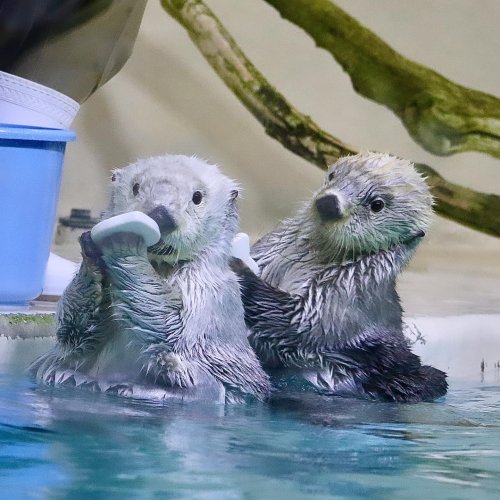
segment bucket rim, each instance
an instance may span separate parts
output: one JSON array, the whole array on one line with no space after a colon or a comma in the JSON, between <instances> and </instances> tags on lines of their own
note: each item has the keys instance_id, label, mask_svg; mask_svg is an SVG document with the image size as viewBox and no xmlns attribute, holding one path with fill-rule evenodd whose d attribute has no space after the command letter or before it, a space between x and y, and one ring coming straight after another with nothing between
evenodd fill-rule
<instances>
[{"instance_id":1,"label":"bucket rim","mask_svg":"<svg viewBox=\"0 0 500 500\"><path fill-rule=\"evenodd\" d=\"M0 139L7 139L33 141L67 142L76 140L76 135L74 131L67 129L60 129L39 127L28 125L30 126L0 123Z\"/></svg>"}]
</instances>

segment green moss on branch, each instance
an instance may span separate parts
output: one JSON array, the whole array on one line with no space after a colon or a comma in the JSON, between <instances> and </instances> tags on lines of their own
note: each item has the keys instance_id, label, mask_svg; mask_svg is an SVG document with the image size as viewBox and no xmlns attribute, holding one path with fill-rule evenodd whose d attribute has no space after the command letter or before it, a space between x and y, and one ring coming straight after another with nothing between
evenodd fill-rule
<instances>
[{"instance_id":1,"label":"green moss on branch","mask_svg":"<svg viewBox=\"0 0 500 500\"><path fill-rule=\"evenodd\" d=\"M162 0L162 5L167 12L186 28L190 37L212 67L243 104L264 126L267 134L281 142L285 147L308 160L323 167L340 156L353 153L354 149L343 143L338 139L324 132L308 117L293 107L265 78L246 57L227 31L203 2L190 0Z\"/></svg>"},{"instance_id":2,"label":"green moss on branch","mask_svg":"<svg viewBox=\"0 0 500 500\"><path fill-rule=\"evenodd\" d=\"M462 151L475 150L500 158L500 98L456 84L431 69L407 59L395 51L380 38L334 4L328 0L264 0L275 7L283 17L300 27L312 37L317 45L331 53L349 75L355 90L362 95L391 109L401 120L415 141L429 151L438 155L448 155Z\"/></svg>"}]
</instances>

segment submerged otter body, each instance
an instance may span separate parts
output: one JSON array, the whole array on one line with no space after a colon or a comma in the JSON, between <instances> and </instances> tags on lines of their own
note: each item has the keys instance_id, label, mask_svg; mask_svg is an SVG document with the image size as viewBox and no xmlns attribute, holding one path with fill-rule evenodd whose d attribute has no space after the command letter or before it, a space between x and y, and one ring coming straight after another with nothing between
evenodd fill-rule
<instances>
[{"instance_id":1,"label":"submerged otter body","mask_svg":"<svg viewBox=\"0 0 500 500\"><path fill-rule=\"evenodd\" d=\"M229 266L230 246L238 225L236 202L237 187L214 166L193 158L181 156L165 156L143 160L113 173L110 203L105 218L132 211L142 211L157 222L161 232L160 242L148 248L141 237L130 233L120 233L109 237L98 249L87 232L81 239L83 261L79 272L62 296L57 317L57 346L33 364L32 371L45 383L87 386L96 390L137 397L194 399L234 402L250 396L265 400L270 390L269 380L249 344L237 279Z\"/></svg>"},{"instance_id":2,"label":"submerged otter body","mask_svg":"<svg viewBox=\"0 0 500 500\"><path fill-rule=\"evenodd\" d=\"M250 342L266 368L298 373L322 392L334 394L354 394L382 400L405 401L433 400L445 394L447 389L446 377L443 372L428 366L422 366L419 358L411 352L403 334L402 310L395 285L397 276L409 261L428 227L432 211L432 199L426 184L410 163L387 155L368 153L341 159L330 168L323 185L293 218L286 220L275 230L258 241L252 249L252 255L262 271L259 278L243 266L239 266L247 324L252 328Z\"/></svg>"}]
</instances>

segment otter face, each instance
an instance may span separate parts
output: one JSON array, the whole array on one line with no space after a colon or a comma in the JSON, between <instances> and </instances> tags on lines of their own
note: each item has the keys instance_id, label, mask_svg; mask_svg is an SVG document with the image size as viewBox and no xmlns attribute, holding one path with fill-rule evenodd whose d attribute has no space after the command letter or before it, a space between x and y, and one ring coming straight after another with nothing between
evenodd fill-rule
<instances>
[{"instance_id":1,"label":"otter face","mask_svg":"<svg viewBox=\"0 0 500 500\"><path fill-rule=\"evenodd\" d=\"M157 222L161 232L161 241L147 250L151 258L172 264L184 260L190 260L210 244L217 244L220 249L228 248L237 229L238 219L237 210L234 201L238 194L238 189L235 183L221 173L216 166L208 164L196 158L179 155L168 155L141 160L125 168L113 171L110 203L105 218L135 210L143 212L152 218Z\"/></svg>"},{"instance_id":2,"label":"otter face","mask_svg":"<svg viewBox=\"0 0 500 500\"><path fill-rule=\"evenodd\" d=\"M385 250L397 245L402 245L405 249L414 250L428 228L432 214L432 198L426 183L410 162L385 154L366 153L340 159L330 167L323 187L315 193L312 204L309 209L315 222L316 238L334 261L342 261Z\"/></svg>"}]
</instances>

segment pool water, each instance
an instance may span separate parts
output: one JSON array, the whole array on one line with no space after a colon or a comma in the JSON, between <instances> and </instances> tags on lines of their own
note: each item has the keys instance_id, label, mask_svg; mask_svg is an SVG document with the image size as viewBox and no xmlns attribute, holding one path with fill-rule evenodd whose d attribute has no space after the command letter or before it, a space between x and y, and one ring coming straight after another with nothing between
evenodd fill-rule
<instances>
[{"instance_id":1,"label":"pool water","mask_svg":"<svg viewBox=\"0 0 500 500\"><path fill-rule=\"evenodd\" d=\"M25 375L0 373L0 498L158 498L243 499L284 498L288 500L304 498L406 498L475 499L500 497L500 387L452 385L449 394L443 402L405 405L323 397L309 393L292 393L281 396L271 403L233 406L170 403L155 404L68 388L50 388L37 385Z\"/></svg>"}]
</instances>

